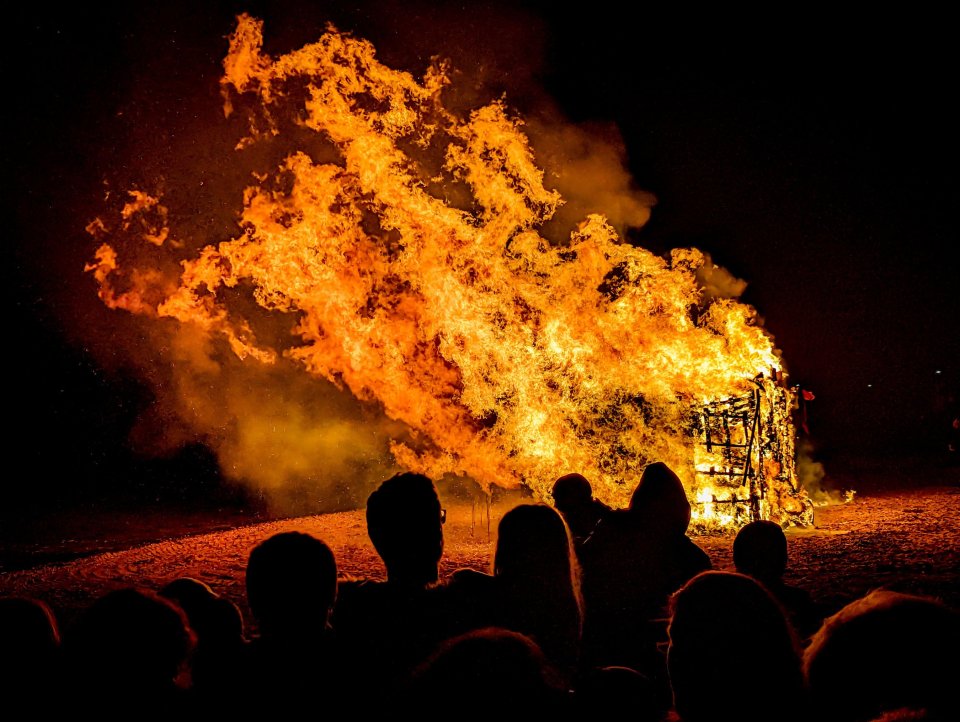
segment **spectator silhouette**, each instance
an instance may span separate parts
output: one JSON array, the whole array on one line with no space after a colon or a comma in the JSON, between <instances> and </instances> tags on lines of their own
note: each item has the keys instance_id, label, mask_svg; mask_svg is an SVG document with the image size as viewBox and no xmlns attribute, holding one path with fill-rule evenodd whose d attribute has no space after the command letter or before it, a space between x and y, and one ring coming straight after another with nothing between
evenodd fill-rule
<instances>
[{"instance_id":1,"label":"spectator silhouette","mask_svg":"<svg viewBox=\"0 0 960 722\"><path fill-rule=\"evenodd\" d=\"M804 718L805 704L798 646L795 633L778 603L758 582L744 575L724 572L703 572L685 584L672 598L673 612L669 627L668 667L676 711L683 722L699 722L703 720L799 720Z\"/></svg>"},{"instance_id":2,"label":"spectator silhouette","mask_svg":"<svg viewBox=\"0 0 960 722\"><path fill-rule=\"evenodd\" d=\"M146 709L157 715L182 713L184 703L183 690L178 684L195 640L183 611L173 603L148 590L129 588L111 592L98 599L76 622L64 639L66 670L73 699L82 710L109 717L121 714L140 714Z\"/></svg>"},{"instance_id":3,"label":"spectator silhouette","mask_svg":"<svg viewBox=\"0 0 960 722\"><path fill-rule=\"evenodd\" d=\"M497 628L483 628L445 641L413 674L406 699L409 711L430 719L488 719L502 714L511 719L527 713L544 715L560 711L565 694L543 654L534 641L519 633Z\"/></svg>"},{"instance_id":4,"label":"spectator silhouette","mask_svg":"<svg viewBox=\"0 0 960 722\"><path fill-rule=\"evenodd\" d=\"M220 703L225 695L234 694L241 671L240 665L244 655L243 619L236 605L214 593L208 585L193 578L179 578L169 583L161 590L160 595L178 604L184 611L197 639L191 662L191 680L193 689L205 702Z\"/></svg>"},{"instance_id":5,"label":"spectator silhouette","mask_svg":"<svg viewBox=\"0 0 960 722\"><path fill-rule=\"evenodd\" d=\"M443 552L443 529L440 503L433 482L421 474L401 473L385 481L368 498L366 512L368 535L386 567L388 581L395 584L420 588L436 583L439 577L439 562Z\"/></svg>"},{"instance_id":6,"label":"spectator silhouette","mask_svg":"<svg viewBox=\"0 0 960 722\"><path fill-rule=\"evenodd\" d=\"M820 626L824 618L806 590L786 584L783 580L788 561L787 540L782 528L772 521L758 520L745 525L738 533L734 541L733 554L736 571L760 581L782 606L802 639L808 639Z\"/></svg>"},{"instance_id":7,"label":"spectator silhouette","mask_svg":"<svg viewBox=\"0 0 960 722\"><path fill-rule=\"evenodd\" d=\"M709 556L685 535L691 516L691 508L680 480L665 464L658 462L647 465L627 510L611 512L599 525L583 548L584 591L587 613L584 632L585 655L590 666L628 666L641 672L659 684L664 694L669 697L663 658L657 647L666 641L665 624L669 596L694 575L711 567Z\"/></svg>"},{"instance_id":8,"label":"spectator silhouette","mask_svg":"<svg viewBox=\"0 0 960 722\"><path fill-rule=\"evenodd\" d=\"M420 474L400 473L385 481L368 498L366 512L368 535L386 567L387 581L360 580L343 582L334 617L334 624L345 667L368 688L396 691L399 685L449 634L449 610L446 589L438 584L440 559L444 550L441 505L432 480Z\"/></svg>"},{"instance_id":9,"label":"spectator silhouette","mask_svg":"<svg viewBox=\"0 0 960 722\"><path fill-rule=\"evenodd\" d=\"M51 696L59 687L59 652L60 638L57 623L52 611L48 605L38 600L23 598L0 598L0 696L8 708L15 708L25 703L37 713L49 710Z\"/></svg>"},{"instance_id":10,"label":"spectator silhouette","mask_svg":"<svg viewBox=\"0 0 960 722\"><path fill-rule=\"evenodd\" d=\"M592 488L588 480L579 473L571 473L557 479L552 490L554 505L561 514L568 526L575 548L578 552L584 541L592 533L604 516L612 511L608 505L593 497Z\"/></svg>"},{"instance_id":11,"label":"spectator silhouette","mask_svg":"<svg viewBox=\"0 0 960 722\"><path fill-rule=\"evenodd\" d=\"M337 567L333 553L323 541L306 533L284 532L272 536L254 548L250 555L246 571L246 586L248 602L260 632L249 644L247 676L244 686L252 704L267 707L274 712L302 710L303 705L316 699L321 691L334 688L334 653L329 621L337 594Z\"/></svg>"},{"instance_id":12,"label":"spectator silhouette","mask_svg":"<svg viewBox=\"0 0 960 722\"><path fill-rule=\"evenodd\" d=\"M880 590L854 601L826 620L805 651L804 666L817 718L832 721L863 721L903 708L925 710L929 719L960 720L960 706L955 687L960 674L957 651L960 646L960 613L933 599Z\"/></svg>"},{"instance_id":13,"label":"spectator silhouette","mask_svg":"<svg viewBox=\"0 0 960 722\"><path fill-rule=\"evenodd\" d=\"M583 615L578 566L567 527L559 513L545 504L522 504L507 512L500 521L492 575L466 569L456 571L450 587L477 628L491 626L506 628L529 636L536 642L553 666L569 681L577 668Z\"/></svg>"}]
</instances>

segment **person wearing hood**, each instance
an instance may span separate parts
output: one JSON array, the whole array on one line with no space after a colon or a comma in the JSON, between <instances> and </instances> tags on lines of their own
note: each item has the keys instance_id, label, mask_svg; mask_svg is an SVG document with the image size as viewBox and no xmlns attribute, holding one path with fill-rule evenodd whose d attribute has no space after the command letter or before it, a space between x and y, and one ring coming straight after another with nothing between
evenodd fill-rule
<instances>
[{"instance_id":1,"label":"person wearing hood","mask_svg":"<svg viewBox=\"0 0 960 722\"><path fill-rule=\"evenodd\" d=\"M680 479L665 463L655 462L646 467L627 509L612 512L603 519L583 547L583 588L585 601L584 652L588 664L594 666L618 665L631 667L667 686L662 647L666 640L666 621L669 596L697 574L713 568L708 555L685 534L691 518L691 508Z\"/></svg>"}]
</instances>

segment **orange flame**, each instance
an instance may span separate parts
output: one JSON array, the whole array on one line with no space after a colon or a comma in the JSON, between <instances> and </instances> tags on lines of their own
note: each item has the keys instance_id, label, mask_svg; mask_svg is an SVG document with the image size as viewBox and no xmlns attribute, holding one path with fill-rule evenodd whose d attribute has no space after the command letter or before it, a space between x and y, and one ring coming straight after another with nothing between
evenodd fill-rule
<instances>
[{"instance_id":1,"label":"orange flame","mask_svg":"<svg viewBox=\"0 0 960 722\"><path fill-rule=\"evenodd\" d=\"M277 135L288 117L336 150L337 162L319 162L305 152L292 152L273 173L245 189L240 236L207 246L184 261L175 289L156 271L125 270L111 245L103 244L90 266L105 304L140 314L171 318L226 341L237 356L270 365L281 353L410 427L413 439L390 447L398 464L437 477L447 473L470 476L485 486L525 484L544 497L557 477L574 469L586 474L603 500L624 506L645 463L660 458L676 469L698 499L690 408L753 390L755 377L781 365L778 354L750 306L706 292L704 279L721 272L697 249L676 249L665 258L622 242L604 216L590 215L572 231L565 245L551 245L537 232L564 200L546 186L520 122L498 101L459 117L441 104L448 78L443 65L434 64L421 80L378 63L371 44L330 28L317 42L275 59L262 53L262 23L243 14L231 39L222 82L226 114L247 111L251 134L237 147L243 149ZM279 346L256 339L251 322L225 300L232 290L248 291L262 309L296 316L294 337ZM123 224L163 208L153 197L136 194L123 211ZM169 236L166 229L144 221L143 240L160 247ZM164 249L188 246L171 239Z\"/></svg>"}]
</instances>

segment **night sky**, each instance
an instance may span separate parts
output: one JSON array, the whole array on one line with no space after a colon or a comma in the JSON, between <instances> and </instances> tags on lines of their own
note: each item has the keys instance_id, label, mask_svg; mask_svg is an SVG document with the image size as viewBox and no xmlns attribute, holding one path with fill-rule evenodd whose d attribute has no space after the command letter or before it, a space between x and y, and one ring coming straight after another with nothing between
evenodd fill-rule
<instances>
[{"instance_id":1,"label":"night sky","mask_svg":"<svg viewBox=\"0 0 960 722\"><path fill-rule=\"evenodd\" d=\"M742 299L758 308L782 350L793 381L814 392L810 430L821 458L892 450L937 454L945 427L945 405L960 380L960 295L957 291L958 248L953 212L958 192L954 60L945 17L867 16L844 24L826 14L780 17L696 16L639 6L629 17L592 2L573 12L542 3L431 6L405 3L274 3L166 4L165 8L25 10L9 26L7 37L7 193L12 220L4 246L10 282L5 285L13 332L5 344L8 366L7 414L16 428L7 447L33 465L32 479L19 487L27 496L92 487L133 469L125 438L145 400L143 388L118 369L105 370L85 348L77 325L109 318L79 295L95 291L81 269L94 247L83 227L97 214L106 176L140 178L163 172L163 151L195 147L198 128L221 111L217 85L234 14L244 10L266 20L266 51L278 54L318 38L327 20L374 42L382 61L420 74L432 54L448 55L522 112L550 101L568 120L602 129L619 128L636 185L658 197L650 223L628 238L657 252L694 244L750 285ZM164 472L146 469L141 484Z\"/></svg>"}]
</instances>

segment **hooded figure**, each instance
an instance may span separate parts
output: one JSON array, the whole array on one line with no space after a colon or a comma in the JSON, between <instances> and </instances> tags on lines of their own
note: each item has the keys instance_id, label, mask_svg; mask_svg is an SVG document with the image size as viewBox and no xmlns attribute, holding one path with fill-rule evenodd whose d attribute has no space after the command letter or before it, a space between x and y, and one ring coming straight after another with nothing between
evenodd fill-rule
<instances>
[{"instance_id":1,"label":"hooded figure","mask_svg":"<svg viewBox=\"0 0 960 722\"><path fill-rule=\"evenodd\" d=\"M635 524L651 534L660 537L664 540L686 538L685 534L691 518L691 508L684 489L678 476L662 462L655 462L645 468L638 485L633 494L627 512L635 518Z\"/></svg>"},{"instance_id":2,"label":"hooded figure","mask_svg":"<svg viewBox=\"0 0 960 722\"><path fill-rule=\"evenodd\" d=\"M666 685L665 667L656 646L666 641L665 629L669 596L694 576L711 568L709 557L685 534L691 518L691 508L680 480L674 472L660 461L646 467L627 509L613 512L602 521L583 547L583 585L586 611L584 645L588 663L597 666L621 665L631 667Z\"/></svg>"}]
</instances>

